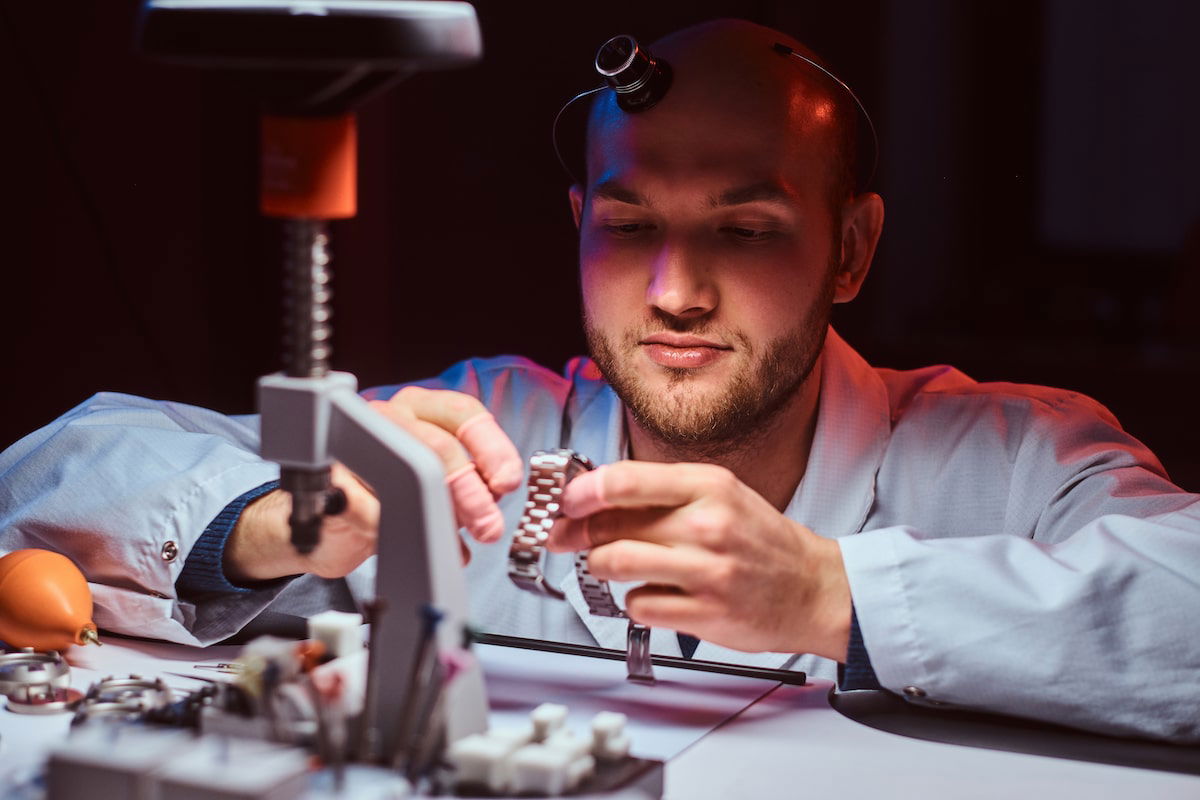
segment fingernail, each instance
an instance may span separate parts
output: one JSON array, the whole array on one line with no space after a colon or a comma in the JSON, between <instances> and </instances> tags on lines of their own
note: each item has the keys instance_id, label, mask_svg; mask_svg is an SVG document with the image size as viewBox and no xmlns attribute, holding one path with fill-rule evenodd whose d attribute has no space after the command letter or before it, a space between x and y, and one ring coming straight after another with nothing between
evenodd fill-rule
<instances>
[{"instance_id":1,"label":"fingernail","mask_svg":"<svg viewBox=\"0 0 1200 800\"><path fill-rule=\"evenodd\" d=\"M595 470L583 474L576 478L568 484L564 492L563 501L563 510L566 515L573 518L580 518L589 516L608 507L603 490L603 472L606 468L602 466Z\"/></svg>"}]
</instances>

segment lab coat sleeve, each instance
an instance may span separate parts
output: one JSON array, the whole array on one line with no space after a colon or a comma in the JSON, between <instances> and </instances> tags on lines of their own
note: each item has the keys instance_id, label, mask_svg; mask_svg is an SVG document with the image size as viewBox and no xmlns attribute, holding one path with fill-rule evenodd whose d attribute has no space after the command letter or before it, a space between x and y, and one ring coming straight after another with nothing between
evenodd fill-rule
<instances>
[{"instance_id":1,"label":"lab coat sleeve","mask_svg":"<svg viewBox=\"0 0 1200 800\"><path fill-rule=\"evenodd\" d=\"M209 645L235 634L262 611L285 588L287 581L266 582L252 591L181 599L175 583L196 541L209 524L237 497L279 476L278 465L260 459L257 416L230 417L198 407L113 393L100 393L0 453L0 554L37 546L70 556L87 577L95 601L94 620L102 630L187 644ZM422 385L470 393L484 401L512 436L529 438L527 426L556 428L564 381L522 357L500 357L461 362ZM366 398L389 398L400 386L364 391ZM369 583L373 559L359 568ZM540 446L549 433L530 439Z\"/></svg>"},{"instance_id":2,"label":"lab coat sleeve","mask_svg":"<svg viewBox=\"0 0 1200 800\"><path fill-rule=\"evenodd\" d=\"M197 537L228 503L250 489L278 477L278 466L258 458L257 418L233 418L192 406L103 392L0 453L0 552L36 547L58 551L70 557L87 576L94 600L94 620L102 630L189 644L210 644L233 634L265 607L283 587L282 581L249 593L214 598L197 606L176 596L175 582Z\"/></svg>"},{"instance_id":3,"label":"lab coat sleeve","mask_svg":"<svg viewBox=\"0 0 1200 800\"><path fill-rule=\"evenodd\" d=\"M1200 605L1200 498L1172 485L1149 450L1122 431L1110 414L1084 397L1068 396L1029 415L1006 458L1011 471L993 478L1009 482L1009 501L1003 529L992 535L932 538L908 526L885 527L839 540L864 641L881 685L915 702L949 704L1016 715L1107 733L1200 742L1200 639L1195 618Z\"/></svg>"}]
</instances>

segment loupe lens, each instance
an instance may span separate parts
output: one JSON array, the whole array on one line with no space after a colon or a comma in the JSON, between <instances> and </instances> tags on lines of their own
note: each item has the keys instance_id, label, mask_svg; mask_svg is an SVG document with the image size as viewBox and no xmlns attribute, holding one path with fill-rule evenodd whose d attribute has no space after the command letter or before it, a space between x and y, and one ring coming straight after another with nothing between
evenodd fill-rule
<instances>
[{"instance_id":1,"label":"loupe lens","mask_svg":"<svg viewBox=\"0 0 1200 800\"><path fill-rule=\"evenodd\" d=\"M630 66L638 44L630 36L622 35L611 39L600 48L596 58L596 68L603 76L615 76Z\"/></svg>"}]
</instances>

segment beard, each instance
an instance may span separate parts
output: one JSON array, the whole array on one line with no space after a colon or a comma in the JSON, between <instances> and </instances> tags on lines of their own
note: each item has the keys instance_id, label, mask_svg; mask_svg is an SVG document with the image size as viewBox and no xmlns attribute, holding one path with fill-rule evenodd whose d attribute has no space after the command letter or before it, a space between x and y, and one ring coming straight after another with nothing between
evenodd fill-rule
<instances>
[{"instance_id":1,"label":"beard","mask_svg":"<svg viewBox=\"0 0 1200 800\"><path fill-rule=\"evenodd\" d=\"M594 326L585 311L584 324L591 357L639 426L682 460L710 460L751 448L771 432L773 422L810 376L823 347L832 306L834 282L832 274L821 286L821 292L792 330L758 347L742 332L721 330L707 319L682 319L653 308L653 319L612 338ZM662 331L699 335L714 334L734 347L743 364L723 385L707 391L697 385L697 374L688 368L666 368L667 389L655 390L643 381L634 365L639 356L640 340Z\"/></svg>"}]
</instances>

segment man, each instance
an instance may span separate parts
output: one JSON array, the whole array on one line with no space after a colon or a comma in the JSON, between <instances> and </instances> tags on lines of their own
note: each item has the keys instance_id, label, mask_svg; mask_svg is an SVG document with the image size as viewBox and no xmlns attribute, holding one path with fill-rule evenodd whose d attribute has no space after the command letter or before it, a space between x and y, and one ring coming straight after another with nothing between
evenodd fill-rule
<instances>
[{"instance_id":1,"label":"man","mask_svg":"<svg viewBox=\"0 0 1200 800\"><path fill-rule=\"evenodd\" d=\"M746 22L715 22L680 31L653 46L674 67L674 84L654 110L625 115L607 92L596 100L589 123L586 185L572 186L569 197L578 227L585 325L594 361L575 360L561 377L515 357L468 361L419 386L368 391L380 410L433 447L446 467L460 520L473 535L468 570L474 618L488 631L623 646L622 621L589 616L570 573L570 551L591 547L590 566L597 577L640 584L624 597L630 616L654 627L653 650L674 653L698 640L695 657L799 668L827 678L845 664L845 686L880 685L914 700L1003 711L1108 732L1200 741L1200 696L1193 690L1200 649L1188 609L1200 607L1200 501L1169 483L1156 459L1095 402L1067 392L1009 384L979 385L949 367L902 372L871 368L827 327L832 303L853 300L866 276L882 226L882 199L853 191L848 98L816 70L772 48L792 39ZM274 488L275 468L256 458L253 421L124 396L100 395L4 453L3 547L47 546L67 552L87 569L103 628L204 644L230 635L264 609L346 602L304 574L347 578L355 594L371 581L378 506L368 490L342 468L334 476L350 498L346 512L326 519L321 546L303 558L289 548L286 497ZM520 458L562 444L607 465L570 483L546 576L568 594L569 605L519 592L507 581L503 538L522 510Z\"/></svg>"}]
</instances>

